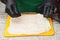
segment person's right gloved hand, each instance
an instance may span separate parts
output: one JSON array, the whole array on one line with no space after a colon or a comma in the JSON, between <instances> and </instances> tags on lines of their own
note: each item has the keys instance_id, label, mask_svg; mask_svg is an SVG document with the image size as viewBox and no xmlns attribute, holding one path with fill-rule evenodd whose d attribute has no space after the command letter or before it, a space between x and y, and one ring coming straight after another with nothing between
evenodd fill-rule
<instances>
[{"instance_id":1,"label":"person's right gloved hand","mask_svg":"<svg viewBox=\"0 0 60 40\"><path fill-rule=\"evenodd\" d=\"M3 2L6 6L6 10L5 11L12 17L17 17L21 16L21 15L18 10L16 6L15 0L1 0L1 2Z\"/></svg>"},{"instance_id":2,"label":"person's right gloved hand","mask_svg":"<svg viewBox=\"0 0 60 40\"><path fill-rule=\"evenodd\" d=\"M53 5L54 7L53 2L52 0L45 0L44 7L44 13L43 13L45 18L46 16L47 18L52 16L53 11L54 12L53 8L54 9Z\"/></svg>"}]
</instances>

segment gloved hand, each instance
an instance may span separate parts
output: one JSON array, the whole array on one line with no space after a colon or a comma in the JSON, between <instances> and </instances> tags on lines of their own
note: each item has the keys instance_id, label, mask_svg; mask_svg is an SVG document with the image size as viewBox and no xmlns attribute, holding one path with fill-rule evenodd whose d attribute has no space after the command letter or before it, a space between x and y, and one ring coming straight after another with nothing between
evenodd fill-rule
<instances>
[{"instance_id":1,"label":"gloved hand","mask_svg":"<svg viewBox=\"0 0 60 40\"><path fill-rule=\"evenodd\" d=\"M60 0L57 0L57 9L58 15L58 19L55 19L59 21L60 24Z\"/></svg>"},{"instance_id":2,"label":"gloved hand","mask_svg":"<svg viewBox=\"0 0 60 40\"><path fill-rule=\"evenodd\" d=\"M44 13L43 13L45 18L46 16L47 18L52 16L53 12L54 12L54 8L53 1L51 0L45 0L44 3L45 1L44 6Z\"/></svg>"},{"instance_id":3,"label":"gloved hand","mask_svg":"<svg viewBox=\"0 0 60 40\"><path fill-rule=\"evenodd\" d=\"M3 2L6 6L6 10L5 11L12 17L17 17L21 16L21 15L18 10L15 3L15 0L1 0L1 2Z\"/></svg>"}]
</instances>

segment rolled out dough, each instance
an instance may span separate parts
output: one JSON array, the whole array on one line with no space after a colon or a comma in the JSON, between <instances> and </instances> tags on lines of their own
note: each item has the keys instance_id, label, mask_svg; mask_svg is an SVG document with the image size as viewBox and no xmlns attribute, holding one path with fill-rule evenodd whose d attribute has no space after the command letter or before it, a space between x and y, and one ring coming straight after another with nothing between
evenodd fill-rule
<instances>
[{"instance_id":1,"label":"rolled out dough","mask_svg":"<svg viewBox=\"0 0 60 40\"><path fill-rule=\"evenodd\" d=\"M37 15L31 15L21 16L17 18L11 18L10 23L10 27L8 28L8 32L12 34L37 34L48 31L51 29L50 24L48 20L49 19L44 18L43 15L39 14L35 14Z\"/></svg>"}]
</instances>

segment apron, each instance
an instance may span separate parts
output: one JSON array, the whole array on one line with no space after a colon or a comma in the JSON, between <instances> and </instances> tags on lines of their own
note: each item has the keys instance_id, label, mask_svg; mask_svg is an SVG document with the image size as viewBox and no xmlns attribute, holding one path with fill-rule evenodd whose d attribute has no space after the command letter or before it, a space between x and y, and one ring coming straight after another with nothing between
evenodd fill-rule
<instances>
[{"instance_id":1,"label":"apron","mask_svg":"<svg viewBox=\"0 0 60 40\"><path fill-rule=\"evenodd\" d=\"M20 13L21 12L36 12L37 11L37 7L43 4L44 2L44 0L14 0L16 1L16 5ZM39 12L42 13L43 12L43 8L39 9Z\"/></svg>"}]
</instances>

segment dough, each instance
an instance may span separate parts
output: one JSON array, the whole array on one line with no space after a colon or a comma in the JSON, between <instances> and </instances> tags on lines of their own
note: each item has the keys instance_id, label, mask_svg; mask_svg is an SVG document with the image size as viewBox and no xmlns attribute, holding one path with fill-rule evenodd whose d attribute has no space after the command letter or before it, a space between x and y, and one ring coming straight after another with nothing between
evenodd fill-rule
<instances>
[{"instance_id":1,"label":"dough","mask_svg":"<svg viewBox=\"0 0 60 40\"><path fill-rule=\"evenodd\" d=\"M44 18L43 15L39 14L35 14L37 15L31 15L21 16L17 18L11 18L10 23L10 27L8 28L8 32L14 34L38 34L44 32L49 31L51 27L50 28L50 24L48 20L49 19Z\"/></svg>"}]
</instances>

